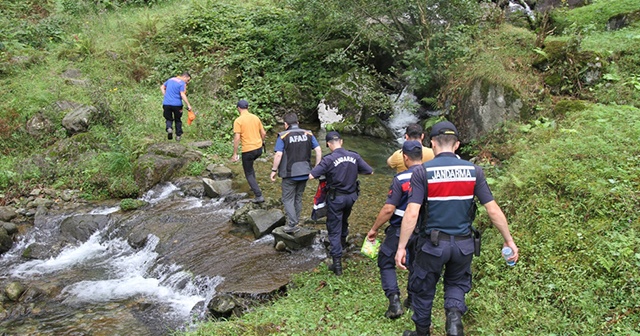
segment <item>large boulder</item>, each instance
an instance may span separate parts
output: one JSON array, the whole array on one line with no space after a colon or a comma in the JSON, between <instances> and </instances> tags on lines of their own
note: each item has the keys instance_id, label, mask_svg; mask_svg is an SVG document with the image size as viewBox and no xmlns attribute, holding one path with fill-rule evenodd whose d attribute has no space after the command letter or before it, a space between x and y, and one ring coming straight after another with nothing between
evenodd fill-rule
<instances>
[{"instance_id":1,"label":"large boulder","mask_svg":"<svg viewBox=\"0 0 640 336\"><path fill-rule=\"evenodd\" d=\"M522 117L526 117L528 109L524 104L519 94L513 89L489 82L486 80L477 80L473 83L469 94L458 104L459 108L456 112L453 122L459 129L461 142L466 143L496 129L503 121L518 119Z\"/></svg>"},{"instance_id":2,"label":"large boulder","mask_svg":"<svg viewBox=\"0 0 640 336\"><path fill-rule=\"evenodd\" d=\"M214 180L207 178L203 178L202 181L204 187L204 191L207 196L211 198L218 198L227 194L232 191L232 181L228 179L226 180Z\"/></svg>"},{"instance_id":3,"label":"large boulder","mask_svg":"<svg viewBox=\"0 0 640 336\"><path fill-rule=\"evenodd\" d=\"M277 209L264 210L262 209L258 209L256 210L252 210L248 212L249 224L254 234L255 238L259 238L263 236L272 232L276 227L285 225L285 218L284 214L281 210Z\"/></svg>"},{"instance_id":4,"label":"large boulder","mask_svg":"<svg viewBox=\"0 0 640 336\"><path fill-rule=\"evenodd\" d=\"M184 167L190 163L201 159L202 153L179 144L173 143L157 143L152 145L148 148L147 153L138 158L134 165L134 175L136 183L141 190L148 190L155 185L161 182L169 181Z\"/></svg>"},{"instance_id":5,"label":"large boulder","mask_svg":"<svg viewBox=\"0 0 640 336\"><path fill-rule=\"evenodd\" d=\"M292 235L284 232L283 227L277 227L272 231L275 241L276 247L281 241L289 250L296 250L304 248L312 245L316 236L318 232L317 230L311 230L304 227L301 227L300 231Z\"/></svg>"},{"instance_id":6,"label":"large boulder","mask_svg":"<svg viewBox=\"0 0 640 336\"><path fill-rule=\"evenodd\" d=\"M96 231L104 229L109 223L111 219L109 215L83 214L81 215L69 217L63 220L60 226L60 231L61 235L66 241L73 242L86 242Z\"/></svg>"}]
</instances>

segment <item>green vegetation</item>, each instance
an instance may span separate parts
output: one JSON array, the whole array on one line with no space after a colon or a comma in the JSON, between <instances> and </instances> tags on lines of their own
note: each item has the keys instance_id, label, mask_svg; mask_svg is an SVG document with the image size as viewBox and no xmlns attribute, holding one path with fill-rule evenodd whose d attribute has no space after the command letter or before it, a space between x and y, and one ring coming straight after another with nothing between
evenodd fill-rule
<instances>
[{"instance_id":1,"label":"green vegetation","mask_svg":"<svg viewBox=\"0 0 640 336\"><path fill-rule=\"evenodd\" d=\"M637 335L640 328L639 279L640 255L640 174L640 24L637 20L617 31L607 31L606 24L613 16L640 12L640 3L631 0L599 1L578 9L551 11L549 27L541 20L535 31L509 25L496 7L483 17L476 1L376 1L249 0L245 1L66 1L7 0L0 3L0 154L0 193L4 201L27 194L36 186L79 189L87 199L124 198L122 206L137 206L132 202L141 192L132 177L133 163L152 144L164 139L159 84L186 69L194 75L187 91L199 117L185 131L185 141L214 139L201 161L189 164L182 173L199 176L210 163L219 163L230 154L232 122L237 98L250 99L253 110L272 126L282 111L295 111L311 120L319 98L344 94L333 85L368 93L360 97L343 97L341 108L359 105L370 123L385 109L387 90L410 84L428 108L442 108L467 93L470 83L481 80L499 84L521 96L530 110L524 119L507 122L496 131L468 145L467 152L485 166L494 195L507 214L522 257L516 268L507 268L499 256L500 238L481 211L476 224L484 230L484 252L474 262L474 287L468 297L469 313L463 318L468 335ZM336 278L323 265L313 271L295 276L288 294L241 317L222 322L209 322L186 334L209 335L392 335L413 327L408 313L395 322L383 318L387 302L381 293L376 262L356 256L347 260L344 277ZM67 100L96 107L98 112L88 132L70 136L59 126L66 113L55 104ZM24 124L39 114L51 122L44 131L28 134ZM434 335L443 331L442 297L438 295L434 309ZM62 74L75 68L80 78L63 78ZM449 25L435 24L445 17Z\"/></svg>"}]
</instances>

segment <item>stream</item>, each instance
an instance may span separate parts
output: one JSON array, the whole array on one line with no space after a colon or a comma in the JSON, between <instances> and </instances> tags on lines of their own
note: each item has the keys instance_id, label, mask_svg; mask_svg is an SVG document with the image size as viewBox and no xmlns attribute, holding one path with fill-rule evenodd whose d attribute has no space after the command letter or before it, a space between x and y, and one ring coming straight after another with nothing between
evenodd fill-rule
<instances>
[{"instance_id":1,"label":"stream","mask_svg":"<svg viewBox=\"0 0 640 336\"><path fill-rule=\"evenodd\" d=\"M47 212L37 214L32 228L20 237L11 250L0 256L0 287L17 281L27 288L21 299L22 303L6 309L4 319L0 320L0 335L167 335L173 331L190 329L194 323L205 318L207 303L218 291L258 295L287 284L293 274L315 269L328 255L323 244L317 241L310 247L297 251L279 252L274 249L274 238L270 235L257 239L230 221L232 214L247 201L247 184L239 164L228 164L234 172L234 189L239 193L224 198L214 199L185 196L178 186L172 183L157 185L142 197L149 205L137 210L122 212L117 204L87 204L72 210ZM366 233L383 203L393 173L386 165L386 158L399 146L397 141L344 135L344 147L359 152L377 173L363 178L363 191L352 215L351 233ZM62 244L58 235L65 220L75 216L97 219L107 224L91 234L88 240L75 244ZM271 152L256 162L256 170L265 195L279 199L279 183L267 181L272 158ZM24 250L36 243L49 251L49 258L29 259L23 257ZM303 218L309 218L316 183L310 182L305 193ZM133 247L128 238L136 234L146 234L143 246ZM322 231L324 224L306 221L306 226ZM324 135L322 131L316 133L325 154ZM405 126L396 122L395 127L402 130Z\"/></svg>"}]
</instances>

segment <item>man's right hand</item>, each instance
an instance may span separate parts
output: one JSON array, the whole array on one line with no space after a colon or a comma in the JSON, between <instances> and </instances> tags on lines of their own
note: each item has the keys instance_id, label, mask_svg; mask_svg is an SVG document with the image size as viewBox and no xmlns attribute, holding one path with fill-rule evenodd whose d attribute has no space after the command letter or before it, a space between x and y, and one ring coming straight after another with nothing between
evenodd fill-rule
<instances>
[{"instance_id":1,"label":"man's right hand","mask_svg":"<svg viewBox=\"0 0 640 336\"><path fill-rule=\"evenodd\" d=\"M234 154L231 159L231 162L237 162L239 160L239 156L238 154Z\"/></svg>"}]
</instances>

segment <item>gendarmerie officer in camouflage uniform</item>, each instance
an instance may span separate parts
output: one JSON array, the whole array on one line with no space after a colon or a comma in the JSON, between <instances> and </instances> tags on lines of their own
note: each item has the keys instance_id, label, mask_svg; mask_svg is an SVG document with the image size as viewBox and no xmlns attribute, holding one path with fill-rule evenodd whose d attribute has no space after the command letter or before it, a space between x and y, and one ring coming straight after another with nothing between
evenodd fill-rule
<instances>
[{"instance_id":1,"label":"gendarmerie officer in camouflage uniform","mask_svg":"<svg viewBox=\"0 0 640 336\"><path fill-rule=\"evenodd\" d=\"M413 320L417 331L405 331L403 336L419 336L430 335L431 311L437 283L444 268L444 306L446 314L446 334L454 336L463 335L462 315L466 312L465 295L471 288L471 264L474 251L474 241L471 229L472 220L475 213L475 197L486 209L489 217L504 239L504 245L513 249L514 255L509 260L518 261L518 249L510 233L506 217L494 199L488 186L482 168L468 161L457 158L455 152L459 145L457 129L451 122L446 121L435 124L431 131L431 144L435 154L435 158L423 164L421 169L415 169L410 182L409 202L402 222L400 239L396 253L396 263L399 268L405 268L406 245L418 221L419 213L421 219L418 228L419 235L416 247L416 255L411 264L412 270L409 280L409 285L412 295Z\"/></svg>"},{"instance_id":2,"label":"gendarmerie officer in camouflage uniform","mask_svg":"<svg viewBox=\"0 0 640 336\"><path fill-rule=\"evenodd\" d=\"M334 263L329 268L337 275L342 275L342 266L341 262L342 252L342 244L345 244L348 233L348 221L352 208L358 197L358 174L373 174L373 169L355 152L346 150L342 148L343 141L338 132L332 131L326 134L326 143L332 153L323 157L320 163L314 167L309 175L310 179L319 178L322 174L326 176L328 189L327 198L327 220L326 225L331 246L330 253Z\"/></svg>"}]
</instances>

